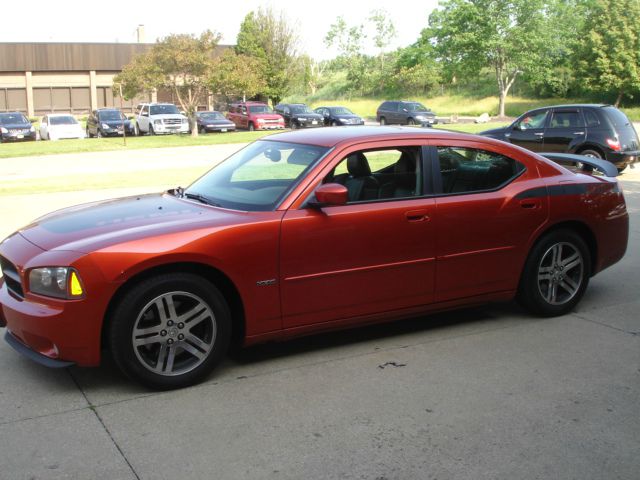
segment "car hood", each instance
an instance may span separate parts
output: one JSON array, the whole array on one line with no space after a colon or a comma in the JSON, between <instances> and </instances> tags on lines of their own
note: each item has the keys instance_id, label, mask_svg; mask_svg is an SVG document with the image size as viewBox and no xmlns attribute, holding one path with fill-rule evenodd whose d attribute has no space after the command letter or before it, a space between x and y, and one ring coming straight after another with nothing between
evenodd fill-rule
<instances>
[{"instance_id":1,"label":"car hood","mask_svg":"<svg viewBox=\"0 0 640 480\"><path fill-rule=\"evenodd\" d=\"M183 119L188 118L181 114L155 114L150 116L153 120L160 119Z\"/></svg>"},{"instance_id":2,"label":"car hood","mask_svg":"<svg viewBox=\"0 0 640 480\"><path fill-rule=\"evenodd\" d=\"M297 118L302 118L316 120L322 120L323 118L320 114L310 113L305 113L301 114L293 114L290 116Z\"/></svg>"},{"instance_id":3,"label":"car hood","mask_svg":"<svg viewBox=\"0 0 640 480\"><path fill-rule=\"evenodd\" d=\"M119 243L164 234L176 233L189 229L222 226L242 222L247 213L211 207L178 198L166 193L136 196L85 204L60 210L42 217L20 230L21 235L35 245L45 250L66 250L87 253Z\"/></svg>"},{"instance_id":4,"label":"car hood","mask_svg":"<svg viewBox=\"0 0 640 480\"><path fill-rule=\"evenodd\" d=\"M361 119L361 117L357 115L353 114L342 114L338 115L333 115L337 118L342 119Z\"/></svg>"},{"instance_id":5,"label":"car hood","mask_svg":"<svg viewBox=\"0 0 640 480\"><path fill-rule=\"evenodd\" d=\"M117 127L121 126L123 122L120 120L110 120L106 121L100 120L101 125L103 123L108 125L111 127ZM125 126L129 127L130 125L131 124L129 120L125 120L124 122Z\"/></svg>"},{"instance_id":6,"label":"car hood","mask_svg":"<svg viewBox=\"0 0 640 480\"><path fill-rule=\"evenodd\" d=\"M262 113L258 114L252 113L250 118L269 120L280 120L283 118L280 114Z\"/></svg>"},{"instance_id":7,"label":"car hood","mask_svg":"<svg viewBox=\"0 0 640 480\"><path fill-rule=\"evenodd\" d=\"M416 111L412 112L408 112L415 116L421 116L434 117L436 116L434 112L432 111Z\"/></svg>"},{"instance_id":8,"label":"car hood","mask_svg":"<svg viewBox=\"0 0 640 480\"><path fill-rule=\"evenodd\" d=\"M198 123L205 125L222 125L220 124L235 125L230 120L226 119L214 119L198 118Z\"/></svg>"}]
</instances>

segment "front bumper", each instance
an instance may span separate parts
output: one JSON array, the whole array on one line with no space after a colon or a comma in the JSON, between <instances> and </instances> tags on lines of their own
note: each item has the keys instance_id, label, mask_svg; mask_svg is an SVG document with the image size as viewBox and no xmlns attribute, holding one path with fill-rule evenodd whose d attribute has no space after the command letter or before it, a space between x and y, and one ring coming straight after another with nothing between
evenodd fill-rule
<instances>
[{"instance_id":1,"label":"front bumper","mask_svg":"<svg viewBox=\"0 0 640 480\"><path fill-rule=\"evenodd\" d=\"M112 136L114 137L119 136L123 136L123 130L121 129L101 129L102 135L105 136ZM128 136L135 136L135 129L133 127L125 129L127 137Z\"/></svg>"},{"instance_id":2,"label":"front bumper","mask_svg":"<svg viewBox=\"0 0 640 480\"><path fill-rule=\"evenodd\" d=\"M235 131L236 127L235 124L231 124L233 125L205 125L201 127L207 132L220 132Z\"/></svg>"},{"instance_id":3,"label":"front bumper","mask_svg":"<svg viewBox=\"0 0 640 480\"><path fill-rule=\"evenodd\" d=\"M420 121L421 126L426 127L431 127L432 125L436 125L438 122L436 118L428 118Z\"/></svg>"},{"instance_id":4,"label":"front bumper","mask_svg":"<svg viewBox=\"0 0 640 480\"><path fill-rule=\"evenodd\" d=\"M153 123L154 134L164 134L185 133L189 133L189 124L181 124L171 125L157 124Z\"/></svg>"},{"instance_id":5,"label":"front bumper","mask_svg":"<svg viewBox=\"0 0 640 480\"><path fill-rule=\"evenodd\" d=\"M24 133L22 132L15 132L1 133L1 137L3 142L14 141L36 141L36 131L33 132Z\"/></svg>"},{"instance_id":6,"label":"front bumper","mask_svg":"<svg viewBox=\"0 0 640 480\"><path fill-rule=\"evenodd\" d=\"M4 338L7 343L15 350L19 353L37 363L50 368L66 368L74 365L74 363L60 360L56 360L43 355L31 349L15 337L10 331L6 331Z\"/></svg>"}]
</instances>

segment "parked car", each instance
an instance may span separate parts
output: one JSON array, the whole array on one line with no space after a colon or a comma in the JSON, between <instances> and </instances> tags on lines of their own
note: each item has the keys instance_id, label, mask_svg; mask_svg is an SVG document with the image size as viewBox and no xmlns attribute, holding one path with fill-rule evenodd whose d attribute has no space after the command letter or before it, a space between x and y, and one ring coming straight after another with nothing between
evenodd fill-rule
<instances>
[{"instance_id":1,"label":"parked car","mask_svg":"<svg viewBox=\"0 0 640 480\"><path fill-rule=\"evenodd\" d=\"M413 125L431 126L438 123L435 113L420 103L412 101L384 101L378 108L376 114L377 121L382 125L390 124Z\"/></svg>"},{"instance_id":2,"label":"parked car","mask_svg":"<svg viewBox=\"0 0 640 480\"><path fill-rule=\"evenodd\" d=\"M189 133L190 131L188 118L179 111L176 105L168 103L144 103L138 105L136 119L136 133L139 135L146 134L153 135L160 134Z\"/></svg>"},{"instance_id":3,"label":"parked car","mask_svg":"<svg viewBox=\"0 0 640 480\"><path fill-rule=\"evenodd\" d=\"M16 350L48 366L99 365L103 348L109 348L117 365L131 377L153 388L176 388L202 380L222 360L233 336L245 345L482 303L517 299L532 312L543 317L570 313L585 293L590 277L622 259L627 247L629 223L624 197L611 164L583 156L572 156L604 171L599 177L584 170L570 170L542 156L493 139L445 131L382 127L362 127L347 129L312 129L269 136L245 147L184 189L99 202L58 211L36 220L0 243L0 322L7 327L5 338Z\"/></svg>"},{"instance_id":4,"label":"parked car","mask_svg":"<svg viewBox=\"0 0 640 480\"><path fill-rule=\"evenodd\" d=\"M285 129L285 123L282 116L274 112L267 104L260 102L241 102L231 104L227 116L238 128L248 129L249 131L267 129Z\"/></svg>"},{"instance_id":5,"label":"parked car","mask_svg":"<svg viewBox=\"0 0 640 480\"><path fill-rule=\"evenodd\" d=\"M326 107L324 106L315 108L315 112L322 116L324 125L328 126L351 125L364 125L364 120L347 108L342 106L332 106Z\"/></svg>"},{"instance_id":6,"label":"parked car","mask_svg":"<svg viewBox=\"0 0 640 480\"><path fill-rule=\"evenodd\" d=\"M75 117L69 114L47 114L42 119L40 125L40 138L43 140L76 139L85 139L85 133L81 126L75 118Z\"/></svg>"},{"instance_id":7,"label":"parked car","mask_svg":"<svg viewBox=\"0 0 640 480\"><path fill-rule=\"evenodd\" d=\"M285 126L292 129L305 128L319 127L323 126L323 120L322 116L312 110L306 104L278 104L275 108L276 113L279 113L284 118Z\"/></svg>"},{"instance_id":8,"label":"parked car","mask_svg":"<svg viewBox=\"0 0 640 480\"><path fill-rule=\"evenodd\" d=\"M225 118L223 114L217 111L202 111L196 113L198 131L201 133L210 132L224 132L236 130L235 124L226 118Z\"/></svg>"},{"instance_id":9,"label":"parked car","mask_svg":"<svg viewBox=\"0 0 640 480\"><path fill-rule=\"evenodd\" d=\"M640 155L640 144L637 133L625 114L611 105L597 104L577 104L575 105L559 105L536 109L526 112L507 127L482 131L480 135L505 141L538 152L559 152L576 153L609 161L621 171L629 165L637 162Z\"/></svg>"},{"instance_id":10,"label":"parked car","mask_svg":"<svg viewBox=\"0 0 640 480\"><path fill-rule=\"evenodd\" d=\"M9 141L30 140L36 140L36 132L35 128L27 118L20 112L0 112L0 143Z\"/></svg>"},{"instance_id":11,"label":"parked car","mask_svg":"<svg viewBox=\"0 0 640 480\"><path fill-rule=\"evenodd\" d=\"M95 110L88 116L86 124L86 136L90 138L94 136L98 137L115 136L121 136L125 134L125 130L127 136L135 136L135 126L119 109L105 108Z\"/></svg>"}]
</instances>

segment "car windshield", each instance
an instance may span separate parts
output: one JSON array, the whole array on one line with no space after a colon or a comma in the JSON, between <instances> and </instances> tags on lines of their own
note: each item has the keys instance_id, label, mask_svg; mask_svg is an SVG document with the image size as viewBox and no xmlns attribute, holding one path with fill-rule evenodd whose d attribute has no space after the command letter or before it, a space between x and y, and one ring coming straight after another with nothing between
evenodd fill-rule
<instances>
[{"instance_id":1,"label":"car windshield","mask_svg":"<svg viewBox=\"0 0 640 480\"><path fill-rule=\"evenodd\" d=\"M49 123L52 125L73 125L78 123L74 117L69 115L64 115L66 116L51 116L49 119Z\"/></svg>"},{"instance_id":2,"label":"car windshield","mask_svg":"<svg viewBox=\"0 0 640 480\"><path fill-rule=\"evenodd\" d=\"M198 116L203 119L212 120L214 120L225 119L225 118L221 113L217 112L202 112L204 113L199 113Z\"/></svg>"},{"instance_id":3,"label":"car windshield","mask_svg":"<svg viewBox=\"0 0 640 480\"><path fill-rule=\"evenodd\" d=\"M0 124L8 125L15 124L28 124L30 123L24 115L20 113L7 113L5 114L0 114Z\"/></svg>"},{"instance_id":4,"label":"car windshield","mask_svg":"<svg viewBox=\"0 0 640 480\"><path fill-rule=\"evenodd\" d=\"M165 105L154 105L150 106L150 115L175 114L180 114L180 112L176 106L171 104Z\"/></svg>"},{"instance_id":5,"label":"car windshield","mask_svg":"<svg viewBox=\"0 0 640 480\"><path fill-rule=\"evenodd\" d=\"M333 107L330 109L333 115L353 115L353 112L348 109L349 108L343 107Z\"/></svg>"},{"instance_id":6,"label":"car windshield","mask_svg":"<svg viewBox=\"0 0 640 480\"><path fill-rule=\"evenodd\" d=\"M273 210L290 190L295 186L310 169L329 149L325 147L262 140L253 143L231 156L195 182L185 192L186 196L193 195L202 197L210 203L226 208L249 211L266 211Z\"/></svg>"},{"instance_id":7,"label":"car windshield","mask_svg":"<svg viewBox=\"0 0 640 480\"><path fill-rule=\"evenodd\" d=\"M411 103L405 104L404 108L411 112L420 111L430 111L429 109L420 103L416 102L415 103Z\"/></svg>"},{"instance_id":8,"label":"car windshield","mask_svg":"<svg viewBox=\"0 0 640 480\"><path fill-rule=\"evenodd\" d=\"M273 111L269 106L265 105L253 105L249 106L249 111L252 113L272 113Z\"/></svg>"},{"instance_id":9,"label":"car windshield","mask_svg":"<svg viewBox=\"0 0 640 480\"><path fill-rule=\"evenodd\" d=\"M295 106L291 106L291 111L293 114L314 113L308 106L304 105L293 105Z\"/></svg>"},{"instance_id":10,"label":"car windshield","mask_svg":"<svg viewBox=\"0 0 640 480\"><path fill-rule=\"evenodd\" d=\"M106 111L102 111L98 113L99 117L101 121L117 121L126 119L126 118L120 111L116 110L110 110Z\"/></svg>"}]
</instances>

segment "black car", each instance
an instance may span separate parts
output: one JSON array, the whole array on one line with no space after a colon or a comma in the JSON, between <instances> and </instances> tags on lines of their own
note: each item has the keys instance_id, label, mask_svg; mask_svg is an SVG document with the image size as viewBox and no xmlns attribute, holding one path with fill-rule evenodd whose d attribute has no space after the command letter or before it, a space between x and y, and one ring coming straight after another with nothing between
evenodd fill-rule
<instances>
[{"instance_id":1,"label":"black car","mask_svg":"<svg viewBox=\"0 0 640 480\"><path fill-rule=\"evenodd\" d=\"M625 114L611 105L597 104L581 104L551 106L528 111L507 127L483 131L481 135L509 142L537 152L555 152L574 153L607 160L614 164L620 172L630 164L637 162L640 154L638 136L633 126Z\"/></svg>"},{"instance_id":2,"label":"black car","mask_svg":"<svg viewBox=\"0 0 640 480\"><path fill-rule=\"evenodd\" d=\"M306 104L279 104L274 107L275 112L279 114L284 118L286 127L293 129L302 128L319 127L324 125L323 117L309 108Z\"/></svg>"},{"instance_id":3,"label":"black car","mask_svg":"<svg viewBox=\"0 0 640 480\"><path fill-rule=\"evenodd\" d=\"M197 125L199 133L214 132L214 131L221 132L233 131L236 129L236 125L231 121L225 118L223 114L217 111L202 111L196 113Z\"/></svg>"},{"instance_id":4,"label":"black car","mask_svg":"<svg viewBox=\"0 0 640 480\"><path fill-rule=\"evenodd\" d=\"M118 109L108 108L102 108L94 111L88 116L86 124L86 134L89 138L93 137L122 136L126 130L126 136L135 136L135 127L131 121L127 119L125 115Z\"/></svg>"},{"instance_id":5,"label":"black car","mask_svg":"<svg viewBox=\"0 0 640 480\"><path fill-rule=\"evenodd\" d=\"M338 106L323 107L325 106L314 109L314 111L322 116L324 125L328 126L351 125L364 125L364 120L359 116L355 114L346 107Z\"/></svg>"},{"instance_id":6,"label":"black car","mask_svg":"<svg viewBox=\"0 0 640 480\"><path fill-rule=\"evenodd\" d=\"M382 125L390 124L413 125L431 126L437 123L437 121L435 113L420 103L413 101L384 101L378 108L376 114L376 120Z\"/></svg>"},{"instance_id":7,"label":"black car","mask_svg":"<svg viewBox=\"0 0 640 480\"><path fill-rule=\"evenodd\" d=\"M36 130L28 119L21 112L2 112L0 115L0 143L8 141L31 140L36 140Z\"/></svg>"}]
</instances>

